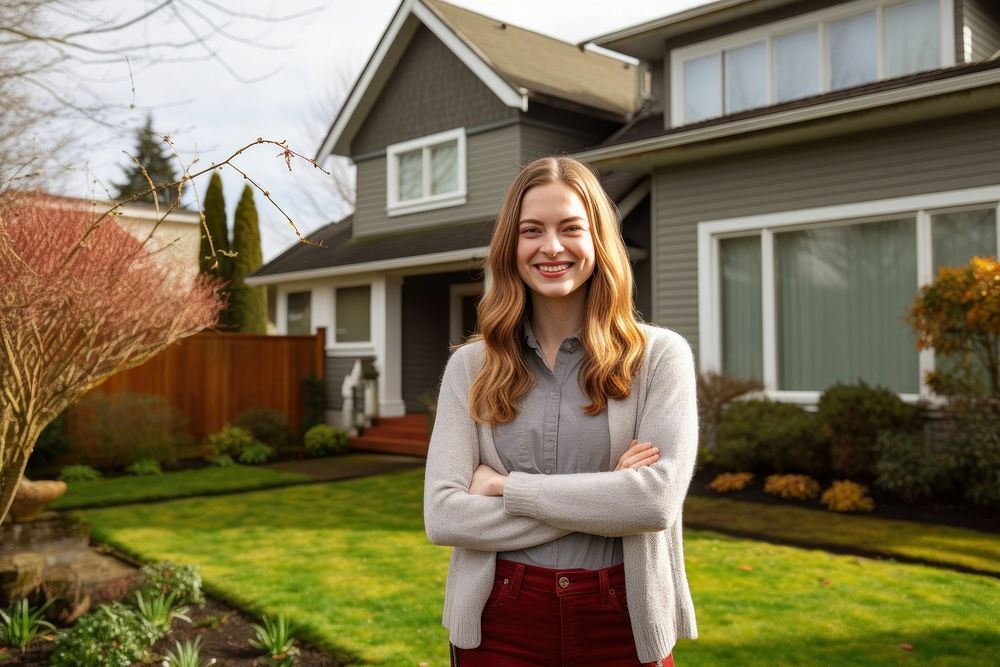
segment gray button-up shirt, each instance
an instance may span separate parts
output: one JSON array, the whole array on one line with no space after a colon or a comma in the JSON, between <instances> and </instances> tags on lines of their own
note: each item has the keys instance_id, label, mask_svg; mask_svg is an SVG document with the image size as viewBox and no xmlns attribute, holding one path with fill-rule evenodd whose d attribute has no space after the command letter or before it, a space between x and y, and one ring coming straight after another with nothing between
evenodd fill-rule
<instances>
[{"instance_id":1,"label":"gray button-up shirt","mask_svg":"<svg viewBox=\"0 0 1000 667\"><path fill-rule=\"evenodd\" d=\"M586 415L581 409L591 402L579 385L578 374L584 355L578 334L564 340L558 351L553 369L549 369L530 327L526 322L524 360L536 379L534 386L523 400L517 416L511 423L494 426L494 439L500 458L508 470L539 474L556 474L609 471L610 467L610 439L607 410L595 416ZM578 568L597 569L623 563L621 539L581 533L572 533L556 540L527 549L498 553L501 558L547 568L562 569Z\"/></svg>"}]
</instances>

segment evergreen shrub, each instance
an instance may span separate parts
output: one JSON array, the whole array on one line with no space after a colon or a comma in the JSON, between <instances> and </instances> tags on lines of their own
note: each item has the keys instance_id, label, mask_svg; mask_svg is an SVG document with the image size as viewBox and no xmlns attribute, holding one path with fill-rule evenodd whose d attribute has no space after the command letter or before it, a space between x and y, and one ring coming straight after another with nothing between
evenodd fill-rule
<instances>
[{"instance_id":1,"label":"evergreen shrub","mask_svg":"<svg viewBox=\"0 0 1000 667\"><path fill-rule=\"evenodd\" d=\"M828 443L821 431L814 415L794 405L766 400L750 400L731 404L723 413L719 423L716 463L725 469L750 471L764 474L793 472L822 477L826 474L829 454Z\"/></svg>"},{"instance_id":2,"label":"evergreen shrub","mask_svg":"<svg viewBox=\"0 0 1000 667\"><path fill-rule=\"evenodd\" d=\"M324 456L344 454L348 452L348 442L346 432L341 429L335 428L325 424L319 424L308 430L304 437L305 449L310 456Z\"/></svg>"}]
</instances>

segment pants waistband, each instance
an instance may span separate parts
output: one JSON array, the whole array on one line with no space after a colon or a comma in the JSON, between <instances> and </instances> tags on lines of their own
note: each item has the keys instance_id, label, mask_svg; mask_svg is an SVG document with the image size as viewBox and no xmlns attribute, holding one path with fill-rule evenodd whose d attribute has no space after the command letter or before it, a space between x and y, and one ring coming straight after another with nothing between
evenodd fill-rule
<instances>
[{"instance_id":1,"label":"pants waistband","mask_svg":"<svg viewBox=\"0 0 1000 667\"><path fill-rule=\"evenodd\" d=\"M584 569L553 569L524 564L504 559L496 559L496 578L510 581L514 593L523 588L560 595L592 592L606 595L610 588L625 585L624 565L620 564L611 567L594 570Z\"/></svg>"}]
</instances>

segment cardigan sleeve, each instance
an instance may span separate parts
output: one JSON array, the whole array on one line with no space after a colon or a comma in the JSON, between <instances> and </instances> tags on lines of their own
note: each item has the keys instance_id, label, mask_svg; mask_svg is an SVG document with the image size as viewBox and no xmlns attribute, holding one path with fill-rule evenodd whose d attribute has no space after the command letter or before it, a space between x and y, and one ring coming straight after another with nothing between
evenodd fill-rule
<instances>
[{"instance_id":1,"label":"cardigan sleeve","mask_svg":"<svg viewBox=\"0 0 1000 667\"><path fill-rule=\"evenodd\" d=\"M651 347L646 397L637 425L636 436L640 442L651 442L660 449L660 458L656 464L635 470L549 475L513 472L508 477L504 493L504 507L510 514L534 518L567 530L613 537L665 530L678 520L693 472L698 443L698 421L695 372L693 355L687 342L673 331L660 334L664 342Z\"/></svg>"},{"instance_id":2,"label":"cardigan sleeve","mask_svg":"<svg viewBox=\"0 0 1000 667\"><path fill-rule=\"evenodd\" d=\"M465 366L465 350L461 349L453 354L446 367L439 395L435 422L430 441L425 476L424 499L424 526L429 539L433 544L462 547L484 551L509 551L527 548L548 542L568 534L571 530L558 528L531 517L513 515L505 511L503 497L489 497L469 494L468 490L474 471L480 462L477 426L469 415L468 397L471 380Z\"/></svg>"}]
</instances>

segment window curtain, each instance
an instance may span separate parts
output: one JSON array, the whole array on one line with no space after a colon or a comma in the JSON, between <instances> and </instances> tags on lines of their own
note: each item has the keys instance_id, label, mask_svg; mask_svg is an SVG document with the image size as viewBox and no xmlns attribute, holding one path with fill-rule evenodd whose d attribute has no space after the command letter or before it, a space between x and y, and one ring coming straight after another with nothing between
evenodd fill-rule
<instances>
[{"instance_id":1,"label":"window curtain","mask_svg":"<svg viewBox=\"0 0 1000 667\"><path fill-rule=\"evenodd\" d=\"M748 237L723 239L719 241L721 279L722 367L724 373L734 377L763 380L763 353L761 279L761 246L760 235Z\"/></svg>"},{"instance_id":2,"label":"window curtain","mask_svg":"<svg viewBox=\"0 0 1000 667\"><path fill-rule=\"evenodd\" d=\"M888 6L885 11L886 31L886 76L893 77L938 68L940 61L939 35L940 31L939 18L940 9L938 0L915 0L910 2Z\"/></svg>"},{"instance_id":3,"label":"window curtain","mask_svg":"<svg viewBox=\"0 0 1000 667\"><path fill-rule=\"evenodd\" d=\"M860 379L872 384L885 386L899 393L916 393L919 388L918 356L914 336L902 318L916 293L916 232L913 218L776 233L774 237L777 323L778 380L780 389L821 391L838 382L853 383Z\"/></svg>"}]
</instances>

